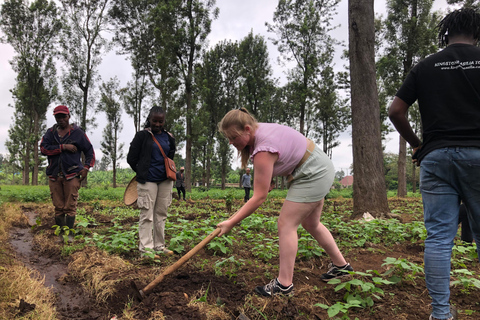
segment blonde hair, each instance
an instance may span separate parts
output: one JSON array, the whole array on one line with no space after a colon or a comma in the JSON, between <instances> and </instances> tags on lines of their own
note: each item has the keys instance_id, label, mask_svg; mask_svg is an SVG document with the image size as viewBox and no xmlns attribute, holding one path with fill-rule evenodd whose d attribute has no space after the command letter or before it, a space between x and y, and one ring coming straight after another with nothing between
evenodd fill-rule
<instances>
[{"instance_id":1,"label":"blonde hair","mask_svg":"<svg viewBox=\"0 0 480 320\"><path fill-rule=\"evenodd\" d=\"M246 108L242 107L241 109L235 109L228 112L218 124L218 128L219 132L223 134L227 139L233 139L237 136L241 135L244 132L246 124L253 128L253 133L257 129L258 123L256 119L251 115L249 113ZM239 151L239 156L241 159L241 164L242 168L246 168L250 157L250 146L246 146L244 149ZM233 132L234 136L230 136Z\"/></svg>"}]
</instances>

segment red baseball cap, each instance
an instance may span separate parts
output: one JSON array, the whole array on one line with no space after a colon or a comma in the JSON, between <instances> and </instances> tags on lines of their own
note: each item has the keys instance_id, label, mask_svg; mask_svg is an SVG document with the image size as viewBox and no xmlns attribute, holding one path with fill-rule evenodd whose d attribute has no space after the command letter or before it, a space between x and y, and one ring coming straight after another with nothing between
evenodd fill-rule
<instances>
[{"instance_id":1,"label":"red baseball cap","mask_svg":"<svg viewBox=\"0 0 480 320\"><path fill-rule=\"evenodd\" d=\"M55 108L53 113L54 115L59 114L65 114L69 115L70 113L68 107L63 105L60 105Z\"/></svg>"}]
</instances>

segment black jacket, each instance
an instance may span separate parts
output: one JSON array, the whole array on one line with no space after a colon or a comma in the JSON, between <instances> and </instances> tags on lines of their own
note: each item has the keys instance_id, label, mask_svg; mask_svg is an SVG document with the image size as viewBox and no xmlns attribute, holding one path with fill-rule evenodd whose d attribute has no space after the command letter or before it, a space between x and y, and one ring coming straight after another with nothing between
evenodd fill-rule
<instances>
[{"instance_id":1,"label":"black jacket","mask_svg":"<svg viewBox=\"0 0 480 320\"><path fill-rule=\"evenodd\" d=\"M130 166L137 174L136 178L137 182L142 183L146 183L149 170L152 150L154 142L151 134L148 129L146 129L136 133L136 134L130 145L129 151L127 157L127 161ZM167 132L170 146L170 150L166 156L173 160L176 151L175 138L171 134Z\"/></svg>"}]
</instances>

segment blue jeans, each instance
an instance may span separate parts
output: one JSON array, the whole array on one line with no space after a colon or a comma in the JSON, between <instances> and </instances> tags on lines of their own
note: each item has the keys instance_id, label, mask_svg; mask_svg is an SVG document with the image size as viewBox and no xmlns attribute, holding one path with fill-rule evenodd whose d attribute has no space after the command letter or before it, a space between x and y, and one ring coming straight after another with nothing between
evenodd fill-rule
<instances>
[{"instance_id":1,"label":"blue jeans","mask_svg":"<svg viewBox=\"0 0 480 320\"><path fill-rule=\"evenodd\" d=\"M447 319L451 316L449 308L450 289L449 291L451 256L453 241L458 229L459 209L461 199L465 204L468 210L468 217L480 257L480 249L478 245L480 238L480 148L458 147L449 147L435 150L429 153L423 160L420 167L420 188L423 200L425 225L427 232L424 257L426 282L427 288L432 299L433 317L440 319Z\"/></svg>"}]
</instances>

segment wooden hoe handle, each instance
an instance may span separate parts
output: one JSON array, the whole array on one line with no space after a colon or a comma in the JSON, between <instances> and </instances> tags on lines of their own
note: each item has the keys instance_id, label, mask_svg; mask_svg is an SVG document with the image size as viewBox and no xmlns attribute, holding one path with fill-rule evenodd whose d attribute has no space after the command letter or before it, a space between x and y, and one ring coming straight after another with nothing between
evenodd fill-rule
<instances>
[{"instance_id":1,"label":"wooden hoe handle","mask_svg":"<svg viewBox=\"0 0 480 320\"><path fill-rule=\"evenodd\" d=\"M150 283L143 289L141 291L142 295L147 295L163 280L166 275L170 274L176 270L181 266L200 250L208 244L212 240L221 232L221 228L217 228L205 238L198 244L176 262L163 271L159 276Z\"/></svg>"}]
</instances>

